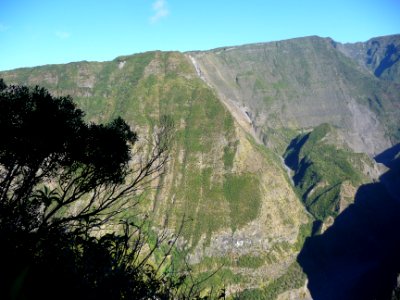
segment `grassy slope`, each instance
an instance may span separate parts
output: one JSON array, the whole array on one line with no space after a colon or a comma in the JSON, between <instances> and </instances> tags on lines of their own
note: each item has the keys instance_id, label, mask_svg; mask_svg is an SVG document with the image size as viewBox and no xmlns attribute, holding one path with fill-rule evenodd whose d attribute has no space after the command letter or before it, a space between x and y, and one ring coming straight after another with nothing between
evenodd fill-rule
<instances>
[{"instance_id":1,"label":"grassy slope","mask_svg":"<svg viewBox=\"0 0 400 300\"><path fill-rule=\"evenodd\" d=\"M346 200L341 197L344 182L356 188L366 182L367 178L363 173L363 164L368 163L369 159L366 155L354 153L351 150L339 147L333 141L327 142L330 136L334 135L335 131L329 124L322 124L313 129L310 133L300 135L292 141L285 153L285 161L291 168L295 170L294 181L301 197L308 211L317 219L323 221L329 216L336 217L340 211L341 201Z\"/></svg>"},{"instance_id":2,"label":"grassy slope","mask_svg":"<svg viewBox=\"0 0 400 300\"><path fill-rule=\"evenodd\" d=\"M190 67L180 54L173 53L149 52L131 57L121 57L112 62L99 63L74 63L63 66L50 66L16 71L17 76L13 82L43 85L56 93L71 94L87 114L87 119L96 122L105 122L117 116L121 116L140 131L143 135L150 132L157 123L160 116L164 114L171 116L178 128L175 138L176 147L173 156L183 152L185 156L179 160L176 156L173 161L180 160L180 163L172 164L170 172L179 173L182 178L174 178L173 187L169 192L168 198L186 199L188 209L182 211L187 217L206 221L193 228L191 234L197 236L204 232L212 231L230 224L229 220L214 222L210 219L209 212L223 209L220 203L228 204L230 212L229 216L239 217L240 221L233 226L241 225L254 218L260 201L257 179L250 174L238 175L229 172L233 162L234 148L229 145L236 143L233 120L212 92L196 77L188 78L179 75L186 74L193 75ZM228 172L219 185L212 185L211 178L214 174L213 166L207 162L213 159L223 160L225 168ZM248 201L254 201L253 206L246 205L246 200L239 204L243 190L251 195ZM220 143L226 151L217 154L213 148ZM195 214L199 205L215 208L201 210L201 216ZM243 214L239 214L241 204L245 210ZM52 84L52 78L58 78L57 84ZM245 211L247 206L255 209L250 212ZM198 165L200 160L207 160L201 163L205 166ZM124 64L122 69L118 68L119 63ZM10 81L6 74L5 81ZM201 198L207 202L200 203ZM145 74L146 67L149 73Z\"/></svg>"},{"instance_id":3,"label":"grassy slope","mask_svg":"<svg viewBox=\"0 0 400 300\"><path fill-rule=\"evenodd\" d=\"M196 75L194 69L185 56L179 53L150 52L132 56L120 57L111 62L97 63L81 62L64 65L54 65L0 73L7 83L24 84L45 86L52 92L59 95L70 94L87 114L87 121L103 122L120 115L132 125L143 138L149 136L161 115L166 114L172 116L177 128L173 149L166 176L162 178L163 189L155 195L155 199L149 206L153 211L158 224L167 223L169 227L178 227L183 217L187 220L182 235L188 243L189 252L210 245L216 248L220 247L211 239L221 233L237 232L239 236L251 235L250 229L272 245L277 241L286 241L281 246L271 247L269 259L260 255L260 248L250 249L252 254L237 252L234 247L230 248L229 261L213 282L239 283L242 287L253 276L251 271L269 262L279 266L275 277L285 271L285 264L292 259L299 248L294 244L301 224L306 221L303 209L296 198L275 155L259 147L237 127L232 117L209 88ZM207 254L195 268L200 272L207 268ZM256 276L263 278L270 275L261 273ZM203 246L198 246L199 241L205 239ZM246 229L253 220L253 227ZM248 273L246 277L241 276L243 272ZM212 267L221 266L219 262Z\"/></svg>"}]
</instances>

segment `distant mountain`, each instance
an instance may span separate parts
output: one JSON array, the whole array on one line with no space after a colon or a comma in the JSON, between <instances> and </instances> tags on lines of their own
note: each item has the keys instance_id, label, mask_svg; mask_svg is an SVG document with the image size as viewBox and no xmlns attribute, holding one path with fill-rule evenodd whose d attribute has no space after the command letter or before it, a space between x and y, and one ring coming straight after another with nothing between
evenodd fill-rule
<instances>
[{"instance_id":1,"label":"distant mountain","mask_svg":"<svg viewBox=\"0 0 400 300\"><path fill-rule=\"evenodd\" d=\"M186 220L180 244L196 274L206 275L218 268L222 268L207 284L219 286L226 285L228 294L239 294L241 298L290 299L310 296L305 286L306 276L295 259L309 235L324 236L328 229L352 204L360 186L377 180L386 167L375 162L373 157L391 149L400 141L399 35L372 39L366 43L340 44L328 38L310 37L275 42L184 53L156 51L121 57L109 62L80 62L63 65L51 65L0 72L0 76L9 84L42 85L57 95L71 95L85 112L89 121L104 122L120 114L140 134L144 146L162 114L169 114L175 122L177 131L166 175L162 177L162 189L150 195L141 208L150 212L156 225L176 230L184 216ZM317 290L311 283L313 294Z\"/></svg>"}]
</instances>

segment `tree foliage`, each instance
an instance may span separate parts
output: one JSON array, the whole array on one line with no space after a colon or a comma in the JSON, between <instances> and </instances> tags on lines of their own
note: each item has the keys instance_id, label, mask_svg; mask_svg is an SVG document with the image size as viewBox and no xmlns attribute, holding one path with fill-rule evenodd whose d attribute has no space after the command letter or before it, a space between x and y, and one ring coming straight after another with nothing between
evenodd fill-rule
<instances>
[{"instance_id":1,"label":"tree foliage","mask_svg":"<svg viewBox=\"0 0 400 300\"><path fill-rule=\"evenodd\" d=\"M168 158L168 150L173 124L168 118L163 118L154 135L151 147L134 152L138 137L123 119L118 118L105 125L87 124L83 119L84 113L78 109L70 97L54 97L46 90L40 87L8 86L0 79L0 242L1 248L0 299L158 299L199 297L200 292L195 283L187 284L187 273L176 270L172 266L162 269L178 237L163 231L150 241L145 220L140 223L121 219L119 213L136 206L140 196L163 171ZM95 231L111 224L120 231L97 236ZM153 259L155 252L164 249L163 258L158 264Z\"/></svg>"}]
</instances>

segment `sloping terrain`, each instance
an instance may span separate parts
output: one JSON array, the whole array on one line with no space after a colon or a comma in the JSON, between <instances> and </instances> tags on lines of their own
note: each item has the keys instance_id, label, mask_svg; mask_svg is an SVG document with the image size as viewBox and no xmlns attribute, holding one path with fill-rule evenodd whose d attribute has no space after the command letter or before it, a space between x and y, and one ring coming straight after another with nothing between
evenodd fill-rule
<instances>
[{"instance_id":1,"label":"sloping terrain","mask_svg":"<svg viewBox=\"0 0 400 300\"><path fill-rule=\"evenodd\" d=\"M208 51L190 53L200 77L213 87L226 105L236 112L235 117L242 120L243 128L257 137L269 148L285 158L285 162L290 168L298 196L315 219L312 230L313 236L302 251L299 261L310 281L311 295L317 299L326 299L331 294L333 299L353 299L360 294L372 298L390 294L399 270L394 256L396 239L389 237L394 234L391 226L396 227L395 214L391 213L387 220L382 216L396 203L386 204L387 193L396 199L398 177L386 173L382 184L364 185L372 180L376 181L384 169L373 161L372 157L398 148L400 111L399 60L400 35L372 39L364 43L342 45L330 39L311 37L271 43L222 48ZM268 288L245 291L242 297L268 299L273 297ZM362 227L367 218L362 217L360 224L349 223L348 215L353 215L353 210L358 214L368 214L374 225ZM343 281L337 279L340 273L355 272L345 291L340 292ZM366 203L365 197L378 206L379 198L383 201L375 219ZM382 246L378 252L368 250L362 253L363 246L356 246L357 242L344 245L353 238L366 247L376 248L382 241ZM373 237L374 243L363 242L369 231ZM379 232L380 222L388 233ZM371 288L363 291L362 287L372 283ZM386 278L378 281L374 288L372 282L378 278ZM366 260L358 262L358 257L368 256ZM333 242L335 249L329 250ZM356 208L352 204L356 198ZM340 259L344 254L346 261ZM382 259L387 254L389 259ZM394 268L388 267L393 262Z\"/></svg>"},{"instance_id":2,"label":"sloping terrain","mask_svg":"<svg viewBox=\"0 0 400 300\"><path fill-rule=\"evenodd\" d=\"M311 237L306 242L299 256L298 260L309 279L309 288L314 300L346 299L392 299L392 292L394 288L399 286L398 279L400 271L400 260L398 254L400 250L400 240L398 232L399 225L400 203L398 198L399 192L399 160L395 159L389 171L382 175L380 182L363 185L356 193L355 202L342 212L336 219L334 223L324 234ZM387 189L387 185L391 185L391 189ZM392 195L391 191L396 191Z\"/></svg>"},{"instance_id":3,"label":"sloping terrain","mask_svg":"<svg viewBox=\"0 0 400 300\"><path fill-rule=\"evenodd\" d=\"M367 183L370 176L375 176L371 173L378 173L371 159L365 154L359 153L355 153L348 149L339 146L340 144L337 133L333 127L325 123L314 128L312 132L303 134L294 139L288 147L284 155L286 164L295 171L293 178L299 194L309 212L314 216L316 220L324 221L328 217L335 217L347 207L353 200L358 187L363 183Z\"/></svg>"},{"instance_id":4,"label":"sloping terrain","mask_svg":"<svg viewBox=\"0 0 400 300\"><path fill-rule=\"evenodd\" d=\"M180 261L184 254L195 273L203 277L221 268L206 284L219 285L225 284L230 295L238 293L242 299L306 298L310 296L305 285L307 273L312 296L323 299L326 291L337 289L341 282L319 280L318 274L325 265L334 267L332 273L327 272L327 278L335 278L343 269L336 265L336 253L345 253L345 259L354 259L353 254L363 251L354 245L343 250L337 241L351 240L353 234L362 240L369 239L360 230L373 215L368 205L377 210L377 221L369 227L379 242L379 224L384 218L386 208L377 209L376 198L380 191L389 201L388 207L398 208L394 201L398 192L398 168L381 177L382 183L375 183L386 168L375 163L373 157L391 169L398 156L398 144L400 137L399 35L372 39L366 43L340 44L328 38L310 37L277 42L223 48L202 52L150 52L117 58L109 62L82 62L0 72L7 84L42 85L57 95L70 95L86 113L87 121L103 122L120 115L139 133L143 146L147 143L160 118L166 114L174 120L176 131L167 172L160 179L162 188L143 200L143 207L151 215L156 226L177 230L184 220L179 254L172 258ZM357 274L353 274L361 285L365 265L355 263ZM390 215L383 228L390 228L394 215ZM365 261L379 264L381 260L374 257ZM352 215L367 214L354 219L361 224L352 223ZM383 241L389 247L393 242L385 235ZM370 187L375 191L365 202ZM327 250L332 243L338 252ZM310 234L306 247L302 249L304 241ZM380 253L393 254L385 248ZM342 237L348 227L350 232Z\"/></svg>"},{"instance_id":5,"label":"sloping terrain","mask_svg":"<svg viewBox=\"0 0 400 300\"><path fill-rule=\"evenodd\" d=\"M162 189L144 202L158 226L166 226L172 229L178 228L184 219L182 248L187 250L189 262L197 273L207 274L222 266L220 272L212 278L214 284L226 283L231 293L249 287L264 285L274 278L281 276L295 260L305 234L304 229L309 220L305 210L295 193L277 155L256 143L254 139L242 129L210 88L197 75L191 62L185 55L177 53L150 52L127 57L120 57L111 62L97 63L84 62L9 71L0 74L8 84L43 85L53 93L65 95L70 94L86 113L88 121L103 122L120 115L138 131L143 140L149 138L161 115L167 114L174 120L176 127L173 150L166 174L162 179ZM305 284L302 278L300 285Z\"/></svg>"}]
</instances>

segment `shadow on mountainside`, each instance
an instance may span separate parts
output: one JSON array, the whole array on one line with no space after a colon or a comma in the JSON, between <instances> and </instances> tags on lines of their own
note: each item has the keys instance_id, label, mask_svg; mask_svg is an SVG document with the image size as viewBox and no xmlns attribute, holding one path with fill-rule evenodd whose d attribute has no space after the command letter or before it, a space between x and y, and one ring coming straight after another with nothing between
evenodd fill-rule
<instances>
[{"instance_id":1,"label":"shadow on mountainside","mask_svg":"<svg viewBox=\"0 0 400 300\"><path fill-rule=\"evenodd\" d=\"M375 157L376 161L383 164L391 170L380 177L380 181L384 184L391 197L400 201L400 143L386 150L380 154Z\"/></svg>"},{"instance_id":2,"label":"shadow on mountainside","mask_svg":"<svg viewBox=\"0 0 400 300\"><path fill-rule=\"evenodd\" d=\"M396 156L400 154L400 143L397 144L387 149L381 153L377 155L376 155L374 159L379 163L381 163L390 168L396 167L396 163L398 165L400 164L400 160L396 160Z\"/></svg>"},{"instance_id":3,"label":"shadow on mountainside","mask_svg":"<svg viewBox=\"0 0 400 300\"><path fill-rule=\"evenodd\" d=\"M399 49L392 43L386 47L386 51L384 57L381 61L379 65L374 72L374 76L380 77L385 70L389 69L400 60L399 51Z\"/></svg>"},{"instance_id":4,"label":"shadow on mountainside","mask_svg":"<svg viewBox=\"0 0 400 300\"><path fill-rule=\"evenodd\" d=\"M400 272L400 203L396 196L399 188L392 185L399 182L400 175L399 168L395 167L391 169L381 177L379 182L361 186L357 192L354 203L339 215L332 226L322 235L314 236L307 239L301 252L298 257L298 261L307 275L309 280L308 287L314 300L325 299L390 299L392 291L397 283L397 276ZM399 166L398 162L394 165Z\"/></svg>"}]
</instances>

